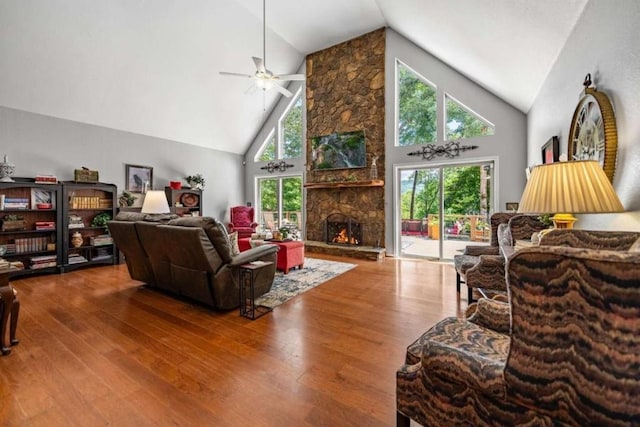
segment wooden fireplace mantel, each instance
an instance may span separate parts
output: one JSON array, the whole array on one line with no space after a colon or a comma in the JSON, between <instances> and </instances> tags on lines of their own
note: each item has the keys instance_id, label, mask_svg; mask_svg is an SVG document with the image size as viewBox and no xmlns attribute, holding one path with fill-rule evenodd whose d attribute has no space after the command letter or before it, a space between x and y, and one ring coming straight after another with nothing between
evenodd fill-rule
<instances>
[{"instance_id":1,"label":"wooden fireplace mantel","mask_svg":"<svg viewBox=\"0 0 640 427\"><path fill-rule=\"evenodd\" d=\"M384 180L367 180L365 181L354 181L346 182L348 181L334 182L319 182L305 183L304 187L309 189L332 188L341 188L364 187L384 187Z\"/></svg>"}]
</instances>

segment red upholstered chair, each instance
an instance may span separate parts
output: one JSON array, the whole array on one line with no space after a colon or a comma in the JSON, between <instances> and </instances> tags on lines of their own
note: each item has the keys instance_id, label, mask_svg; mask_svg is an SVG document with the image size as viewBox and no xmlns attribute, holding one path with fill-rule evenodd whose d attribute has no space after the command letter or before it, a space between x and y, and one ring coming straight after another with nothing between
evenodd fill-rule
<instances>
[{"instance_id":1,"label":"red upholstered chair","mask_svg":"<svg viewBox=\"0 0 640 427\"><path fill-rule=\"evenodd\" d=\"M251 237L251 234L254 233L258 224L254 220L254 207L238 206L230 208L231 220L229 224L229 232L238 231L238 238Z\"/></svg>"}]
</instances>

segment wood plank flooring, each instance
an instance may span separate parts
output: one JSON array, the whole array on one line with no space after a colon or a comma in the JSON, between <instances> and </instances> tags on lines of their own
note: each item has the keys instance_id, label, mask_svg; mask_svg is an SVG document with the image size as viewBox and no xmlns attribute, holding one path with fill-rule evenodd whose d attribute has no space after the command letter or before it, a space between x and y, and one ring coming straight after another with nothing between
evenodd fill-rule
<instances>
[{"instance_id":1,"label":"wood plank flooring","mask_svg":"<svg viewBox=\"0 0 640 427\"><path fill-rule=\"evenodd\" d=\"M358 267L277 307L273 312L254 321L239 317L239 311L217 312L153 291L130 279L125 265L93 268L60 275L49 275L12 281L22 304L17 335L21 342L8 356L0 357L0 426L147 426L236 426L249 424L259 426L390 426L395 424L395 371L402 364L406 346L442 317L461 314L466 307L466 300L459 301L455 289L455 271L450 264L388 258L381 263L314 254L314 257L356 263Z\"/></svg>"}]
</instances>

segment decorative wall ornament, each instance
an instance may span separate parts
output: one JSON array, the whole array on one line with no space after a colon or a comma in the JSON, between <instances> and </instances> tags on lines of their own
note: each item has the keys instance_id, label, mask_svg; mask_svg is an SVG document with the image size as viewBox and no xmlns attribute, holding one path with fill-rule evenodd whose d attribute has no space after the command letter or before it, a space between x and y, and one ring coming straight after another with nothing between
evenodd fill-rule
<instances>
[{"instance_id":1,"label":"decorative wall ornament","mask_svg":"<svg viewBox=\"0 0 640 427\"><path fill-rule=\"evenodd\" d=\"M461 152L475 149L479 147L474 145L470 146L461 146L459 141L451 141L444 145L438 145L438 146L431 144L423 146L422 149L417 151L408 153L407 155L414 156L419 156L421 155L424 160L431 160L436 156L440 157L445 156L448 158L453 158L460 155Z\"/></svg>"},{"instance_id":2,"label":"decorative wall ornament","mask_svg":"<svg viewBox=\"0 0 640 427\"><path fill-rule=\"evenodd\" d=\"M259 169L266 170L270 173L274 173L276 171L281 172L285 172L289 168L294 167L294 165L292 164L287 164L286 161L282 160L278 162L272 162L274 161L269 162L264 166Z\"/></svg>"},{"instance_id":3,"label":"decorative wall ornament","mask_svg":"<svg viewBox=\"0 0 640 427\"><path fill-rule=\"evenodd\" d=\"M8 162L8 157L5 153L4 157L4 161L0 163L0 182L15 182L12 178L14 174L15 170L15 165Z\"/></svg>"}]
</instances>

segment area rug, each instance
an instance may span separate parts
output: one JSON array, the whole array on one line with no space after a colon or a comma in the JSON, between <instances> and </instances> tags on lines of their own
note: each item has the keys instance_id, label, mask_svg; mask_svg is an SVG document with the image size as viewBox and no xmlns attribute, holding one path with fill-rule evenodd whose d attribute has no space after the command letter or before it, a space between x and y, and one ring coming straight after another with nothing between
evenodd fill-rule
<instances>
[{"instance_id":1,"label":"area rug","mask_svg":"<svg viewBox=\"0 0 640 427\"><path fill-rule=\"evenodd\" d=\"M333 278L342 274L356 266L355 264L318 259L305 257L303 268L290 270L288 274L284 274L280 271L277 272L271 290L255 300L255 304L273 308L282 304L295 296L305 292Z\"/></svg>"}]
</instances>

